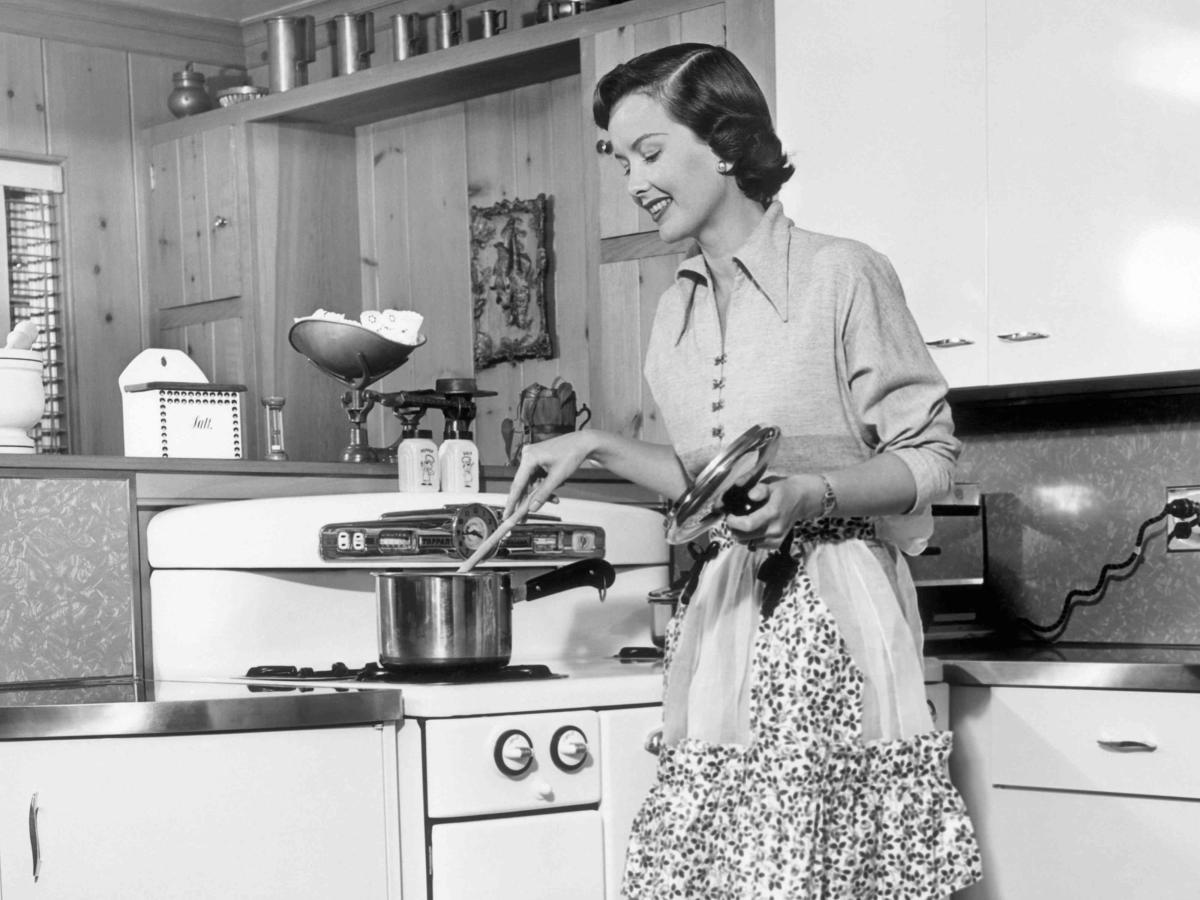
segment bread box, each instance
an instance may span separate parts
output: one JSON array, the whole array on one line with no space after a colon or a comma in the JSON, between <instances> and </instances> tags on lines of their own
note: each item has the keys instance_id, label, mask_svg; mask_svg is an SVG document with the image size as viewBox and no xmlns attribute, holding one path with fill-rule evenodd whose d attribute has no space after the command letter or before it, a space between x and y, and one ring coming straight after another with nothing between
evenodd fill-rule
<instances>
[{"instance_id":1,"label":"bread box","mask_svg":"<svg viewBox=\"0 0 1200 900\"><path fill-rule=\"evenodd\" d=\"M134 457L242 459L243 455L242 414L242 396L247 388L243 385L209 383L200 368L183 351L167 349L147 349L134 358L119 377L123 412L124 454Z\"/></svg>"}]
</instances>

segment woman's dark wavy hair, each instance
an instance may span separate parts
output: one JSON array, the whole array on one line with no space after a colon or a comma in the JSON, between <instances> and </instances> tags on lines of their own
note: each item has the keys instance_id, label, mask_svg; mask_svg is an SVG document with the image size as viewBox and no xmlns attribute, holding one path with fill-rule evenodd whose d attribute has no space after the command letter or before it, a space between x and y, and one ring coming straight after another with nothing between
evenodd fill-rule
<instances>
[{"instance_id":1,"label":"woman's dark wavy hair","mask_svg":"<svg viewBox=\"0 0 1200 900\"><path fill-rule=\"evenodd\" d=\"M613 68L600 79L593 95L593 115L596 126L607 131L613 109L627 95L640 93L660 101L671 118L693 130L721 159L730 162L739 188L749 197L767 207L794 171L775 132L766 99L751 73L733 53L723 47L696 43L685 43L650 51Z\"/></svg>"}]
</instances>

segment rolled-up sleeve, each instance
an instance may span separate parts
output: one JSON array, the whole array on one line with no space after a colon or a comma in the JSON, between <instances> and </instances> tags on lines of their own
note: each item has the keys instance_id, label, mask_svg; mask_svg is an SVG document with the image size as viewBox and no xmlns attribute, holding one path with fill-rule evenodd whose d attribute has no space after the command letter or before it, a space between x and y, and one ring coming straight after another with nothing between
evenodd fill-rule
<instances>
[{"instance_id":1,"label":"rolled-up sleeve","mask_svg":"<svg viewBox=\"0 0 1200 900\"><path fill-rule=\"evenodd\" d=\"M905 300L900 282L888 258L861 245L848 283L841 341L850 396L863 431L862 440L878 453L893 453L910 468L916 484L916 510L949 491L962 443L955 437L953 418L947 399L947 384L931 358Z\"/></svg>"}]
</instances>

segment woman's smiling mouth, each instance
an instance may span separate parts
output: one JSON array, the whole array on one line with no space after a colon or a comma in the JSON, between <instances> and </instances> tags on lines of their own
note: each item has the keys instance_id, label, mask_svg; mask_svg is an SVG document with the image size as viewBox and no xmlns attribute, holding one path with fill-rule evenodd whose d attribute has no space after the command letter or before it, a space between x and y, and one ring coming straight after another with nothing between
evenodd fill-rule
<instances>
[{"instance_id":1,"label":"woman's smiling mouth","mask_svg":"<svg viewBox=\"0 0 1200 900\"><path fill-rule=\"evenodd\" d=\"M671 202L670 198L662 197L642 204L644 208L655 222L657 223L660 218L667 207Z\"/></svg>"}]
</instances>

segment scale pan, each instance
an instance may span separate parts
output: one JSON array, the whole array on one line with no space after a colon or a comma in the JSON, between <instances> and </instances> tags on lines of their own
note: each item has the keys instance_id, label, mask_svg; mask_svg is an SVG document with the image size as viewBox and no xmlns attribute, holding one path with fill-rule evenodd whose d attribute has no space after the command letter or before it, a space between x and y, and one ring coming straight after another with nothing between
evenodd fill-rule
<instances>
[{"instance_id":1,"label":"scale pan","mask_svg":"<svg viewBox=\"0 0 1200 900\"><path fill-rule=\"evenodd\" d=\"M293 324L288 335L290 344L323 372L345 383L363 388L395 370L407 360L413 350L425 343L425 336L420 336L418 344L410 345L391 340L364 326L348 320L322 319L300 319Z\"/></svg>"}]
</instances>

